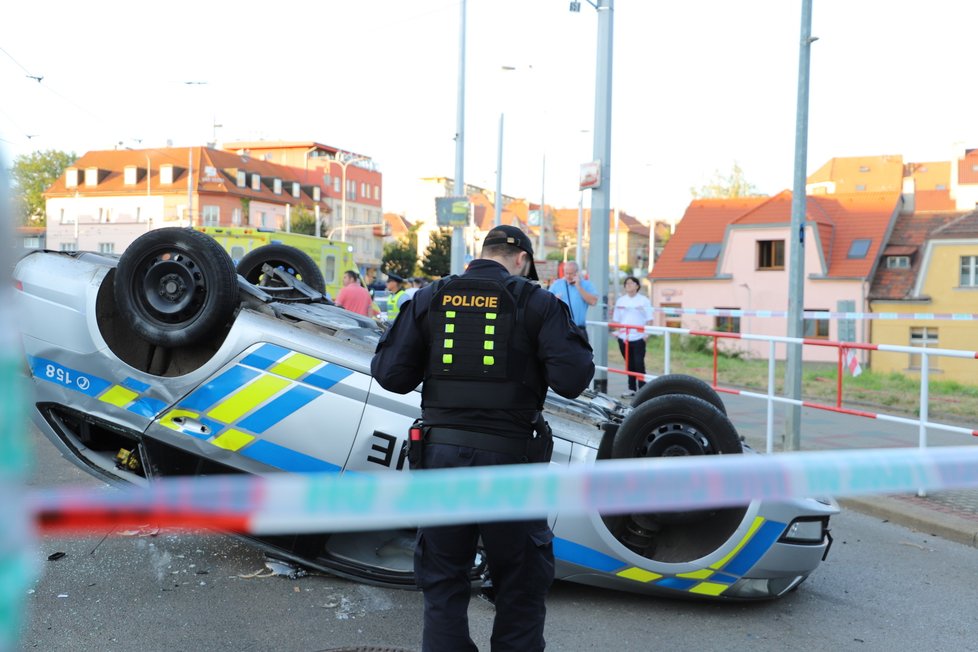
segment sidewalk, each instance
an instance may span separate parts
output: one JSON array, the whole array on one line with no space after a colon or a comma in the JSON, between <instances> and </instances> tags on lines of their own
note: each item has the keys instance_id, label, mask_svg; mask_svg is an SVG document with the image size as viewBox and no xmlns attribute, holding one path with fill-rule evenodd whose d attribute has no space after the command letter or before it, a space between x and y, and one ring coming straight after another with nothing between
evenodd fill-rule
<instances>
[{"instance_id":1,"label":"sidewalk","mask_svg":"<svg viewBox=\"0 0 978 652\"><path fill-rule=\"evenodd\" d=\"M841 506L973 547L978 547L978 489L939 491L921 498L913 494L898 494L839 499ZM803 407L802 411L801 450L848 449L902 447L917 447L919 443L918 427ZM728 413L738 431L755 450L766 451L767 405L763 400L720 392ZM928 434L928 446L978 445L978 438L932 430ZM773 448L775 452L783 450L785 406L775 404L774 409ZM627 379L623 374L608 373L608 394L619 397L627 387Z\"/></svg>"}]
</instances>

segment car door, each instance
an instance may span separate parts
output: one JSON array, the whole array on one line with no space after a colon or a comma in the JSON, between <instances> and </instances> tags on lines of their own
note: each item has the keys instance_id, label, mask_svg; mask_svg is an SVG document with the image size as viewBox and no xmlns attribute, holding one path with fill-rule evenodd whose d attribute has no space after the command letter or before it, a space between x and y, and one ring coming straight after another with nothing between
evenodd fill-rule
<instances>
[{"instance_id":1,"label":"car door","mask_svg":"<svg viewBox=\"0 0 978 652\"><path fill-rule=\"evenodd\" d=\"M231 470L254 473L283 472L339 472L345 465L360 422L370 381L369 377L314 350L302 350L282 339L251 344L159 416L146 432L148 452L160 474L214 473ZM197 470L188 470L195 460Z\"/></svg>"}]
</instances>

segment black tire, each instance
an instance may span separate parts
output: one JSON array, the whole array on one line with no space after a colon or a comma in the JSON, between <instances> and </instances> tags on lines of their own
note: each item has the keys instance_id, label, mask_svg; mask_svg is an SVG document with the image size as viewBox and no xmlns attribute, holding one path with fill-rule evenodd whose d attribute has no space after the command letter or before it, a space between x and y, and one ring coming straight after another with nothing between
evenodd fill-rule
<instances>
[{"instance_id":1,"label":"black tire","mask_svg":"<svg viewBox=\"0 0 978 652\"><path fill-rule=\"evenodd\" d=\"M697 397L683 394L667 394L651 398L632 410L617 431L612 448L612 457L616 459L725 454L740 454L743 449L738 433L729 419L712 404ZM710 518L717 510L694 510L696 511L651 513L630 516L642 525L692 522Z\"/></svg>"},{"instance_id":2,"label":"black tire","mask_svg":"<svg viewBox=\"0 0 978 652\"><path fill-rule=\"evenodd\" d=\"M648 382L637 391L631 403L632 407L636 407L652 398L670 394L683 394L697 397L710 403L725 415L727 414L725 406L718 393L707 383L692 376L681 374L668 374L656 378Z\"/></svg>"},{"instance_id":3,"label":"black tire","mask_svg":"<svg viewBox=\"0 0 978 652\"><path fill-rule=\"evenodd\" d=\"M281 287L281 283L272 279L266 278L262 271L263 264L268 264L273 267L282 269L321 294L325 294L325 282L322 272L313 258L301 250L288 245L272 243L260 247L251 251L241 258L237 266L237 273L254 285Z\"/></svg>"},{"instance_id":4,"label":"black tire","mask_svg":"<svg viewBox=\"0 0 978 652\"><path fill-rule=\"evenodd\" d=\"M169 348L185 346L199 342L213 335L230 321L238 304L237 278L232 261L220 244L210 237L193 229L170 227L150 231L137 238L121 255L116 271L113 290L120 317L129 323L137 334L150 343Z\"/></svg>"}]
</instances>

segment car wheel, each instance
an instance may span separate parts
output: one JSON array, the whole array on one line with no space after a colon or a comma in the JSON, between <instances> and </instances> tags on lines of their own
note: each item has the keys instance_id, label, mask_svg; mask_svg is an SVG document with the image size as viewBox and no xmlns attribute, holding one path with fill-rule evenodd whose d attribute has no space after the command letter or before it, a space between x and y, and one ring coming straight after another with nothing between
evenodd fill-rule
<instances>
[{"instance_id":1,"label":"car wheel","mask_svg":"<svg viewBox=\"0 0 978 652\"><path fill-rule=\"evenodd\" d=\"M237 266L237 273L254 285L270 287L282 287L281 283L272 278L267 278L262 269L265 264L283 270L321 294L325 294L325 282L322 272L313 258L301 250L287 245L272 243L253 250L242 257Z\"/></svg>"},{"instance_id":2,"label":"car wheel","mask_svg":"<svg viewBox=\"0 0 978 652\"><path fill-rule=\"evenodd\" d=\"M676 394L690 395L699 398L708 402L718 409L722 414L727 414L725 406L718 393L707 383L695 377L682 374L667 374L656 378L648 382L637 391L631 403L632 407L636 407L650 399L663 395Z\"/></svg>"},{"instance_id":3,"label":"car wheel","mask_svg":"<svg viewBox=\"0 0 978 652\"><path fill-rule=\"evenodd\" d=\"M237 277L231 260L220 244L207 235L190 229L173 227L153 230L142 235L126 248L119 261L116 271L113 292L120 316L129 323L139 336L153 344L170 348L194 344L210 336L230 320L238 303Z\"/></svg>"},{"instance_id":4,"label":"car wheel","mask_svg":"<svg viewBox=\"0 0 978 652\"><path fill-rule=\"evenodd\" d=\"M618 459L727 454L743 453L743 448L739 436L730 420L712 404L695 396L680 394L666 394L649 399L634 409L626 418L616 433L612 448L612 457ZM631 540L622 542L628 545L635 543L635 532L654 532L665 524L686 523L707 519L716 514L716 510L697 510L693 511L648 513L628 515L623 532Z\"/></svg>"}]
</instances>

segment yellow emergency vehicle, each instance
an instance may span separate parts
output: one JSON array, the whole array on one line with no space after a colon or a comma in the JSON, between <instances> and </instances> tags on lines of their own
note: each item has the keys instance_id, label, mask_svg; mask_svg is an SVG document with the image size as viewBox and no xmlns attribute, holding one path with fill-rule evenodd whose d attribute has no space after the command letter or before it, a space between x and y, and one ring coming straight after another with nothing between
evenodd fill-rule
<instances>
[{"instance_id":1,"label":"yellow emergency vehicle","mask_svg":"<svg viewBox=\"0 0 978 652\"><path fill-rule=\"evenodd\" d=\"M352 245L341 241L308 235L255 227L231 227L197 226L197 230L214 238L230 255L236 266L244 255L257 248L269 244L282 244L297 248L309 255L322 271L326 289L330 297L336 297L342 286L343 273L348 270L357 270L352 253Z\"/></svg>"}]
</instances>

